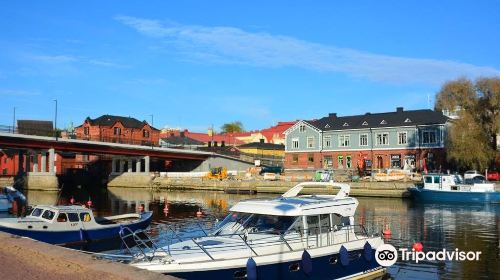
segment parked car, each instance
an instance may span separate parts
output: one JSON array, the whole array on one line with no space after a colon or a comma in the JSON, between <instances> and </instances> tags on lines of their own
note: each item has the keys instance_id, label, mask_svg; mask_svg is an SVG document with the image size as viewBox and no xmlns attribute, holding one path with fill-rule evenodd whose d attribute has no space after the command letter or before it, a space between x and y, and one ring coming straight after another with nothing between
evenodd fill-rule
<instances>
[{"instance_id":1,"label":"parked car","mask_svg":"<svg viewBox=\"0 0 500 280\"><path fill-rule=\"evenodd\" d=\"M481 175L478 171L474 170L469 170L464 173L464 178L465 180L474 178L476 176Z\"/></svg>"},{"instance_id":2,"label":"parked car","mask_svg":"<svg viewBox=\"0 0 500 280\"><path fill-rule=\"evenodd\" d=\"M283 168L278 166L271 166L269 167L262 167L262 168L259 174L261 175L265 173L270 173L279 174L283 173Z\"/></svg>"},{"instance_id":3,"label":"parked car","mask_svg":"<svg viewBox=\"0 0 500 280\"><path fill-rule=\"evenodd\" d=\"M483 184L488 182L488 181L485 176L481 175L477 175L472 178L465 179L465 183L468 184Z\"/></svg>"},{"instance_id":4,"label":"parked car","mask_svg":"<svg viewBox=\"0 0 500 280\"><path fill-rule=\"evenodd\" d=\"M487 179L490 181L499 181L500 179L500 173L497 171L489 171L487 175Z\"/></svg>"}]
</instances>

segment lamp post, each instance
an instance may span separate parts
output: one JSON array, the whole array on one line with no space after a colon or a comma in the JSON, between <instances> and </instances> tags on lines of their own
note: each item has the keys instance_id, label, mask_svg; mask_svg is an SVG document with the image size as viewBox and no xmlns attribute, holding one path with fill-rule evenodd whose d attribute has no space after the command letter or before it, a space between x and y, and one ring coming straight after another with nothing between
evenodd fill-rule
<instances>
[{"instance_id":1,"label":"lamp post","mask_svg":"<svg viewBox=\"0 0 500 280\"><path fill-rule=\"evenodd\" d=\"M54 129L56 141L58 140L57 129L57 116L58 104L57 99L52 100L55 102L55 110L54 125Z\"/></svg>"},{"instance_id":2,"label":"lamp post","mask_svg":"<svg viewBox=\"0 0 500 280\"><path fill-rule=\"evenodd\" d=\"M14 135L15 131L15 127L16 111L16 107L13 107L13 121L12 132Z\"/></svg>"},{"instance_id":3,"label":"lamp post","mask_svg":"<svg viewBox=\"0 0 500 280\"><path fill-rule=\"evenodd\" d=\"M154 125L154 117L153 119L154 115L152 114L150 114L151 118L151 127L155 126Z\"/></svg>"}]
</instances>

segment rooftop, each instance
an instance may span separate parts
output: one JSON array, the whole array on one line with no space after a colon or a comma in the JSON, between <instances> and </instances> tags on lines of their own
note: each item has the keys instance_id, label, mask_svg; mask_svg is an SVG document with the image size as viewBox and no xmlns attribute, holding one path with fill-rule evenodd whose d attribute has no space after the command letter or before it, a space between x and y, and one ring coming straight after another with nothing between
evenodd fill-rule
<instances>
[{"instance_id":1,"label":"rooftop","mask_svg":"<svg viewBox=\"0 0 500 280\"><path fill-rule=\"evenodd\" d=\"M112 115L108 115L106 114L94 119L87 117L85 121L88 121L91 125L108 126L113 126L116 122L120 122L124 127L129 128L135 128L140 129L144 127L146 125L150 125L145 120L141 122L137 119L132 117L116 116ZM155 128L151 126L152 130L159 130Z\"/></svg>"}]
</instances>

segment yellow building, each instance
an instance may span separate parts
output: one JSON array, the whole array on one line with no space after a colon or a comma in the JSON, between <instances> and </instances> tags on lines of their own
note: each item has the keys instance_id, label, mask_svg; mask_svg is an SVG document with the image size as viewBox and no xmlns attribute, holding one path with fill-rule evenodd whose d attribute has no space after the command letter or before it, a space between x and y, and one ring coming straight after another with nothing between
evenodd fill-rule
<instances>
[{"instance_id":1,"label":"yellow building","mask_svg":"<svg viewBox=\"0 0 500 280\"><path fill-rule=\"evenodd\" d=\"M238 146L240 152L248 155L252 155L258 157L284 157L284 149L285 149L284 145L268 143L260 142L256 142L245 144Z\"/></svg>"}]
</instances>

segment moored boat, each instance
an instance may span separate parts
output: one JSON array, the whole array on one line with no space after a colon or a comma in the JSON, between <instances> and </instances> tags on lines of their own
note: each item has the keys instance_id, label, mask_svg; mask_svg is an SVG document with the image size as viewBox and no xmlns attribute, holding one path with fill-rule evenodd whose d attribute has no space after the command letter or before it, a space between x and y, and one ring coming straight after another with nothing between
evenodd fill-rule
<instances>
[{"instance_id":1,"label":"moored boat","mask_svg":"<svg viewBox=\"0 0 500 280\"><path fill-rule=\"evenodd\" d=\"M125 226L134 230L144 229L148 227L152 218L152 212L125 214L100 218L94 216L92 210L84 207L75 205L67 206L60 206L40 205L34 207L30 214L25 217L13 218L4 218L0 219L0 231L26 237L53 244L65 244L83 242L87 242L111 238L118 238L120 230Z\"/></svg>"},{"instance_id":2,"label":"moored boat","mask_svg":"<svg viewBox=\"0 0 500 280\"><path fill-rule=\"evenodd\" d=\"M359 202L355 198L349 197L350 186L342 183L325 182L299 183L279 198L254 199L241 201L232 207L227 217L211 232L202 237L190 238L161 247L153 244L148 250L141 249L128 264L139 268L187 279L340 279L377 273L385 271L375 260L375 250L384 243L380 236L368 234L362 225L354 225L354 214ZM304 186L341 187L337 195L298 195ZM125 236L136 235L125 228Z\"/></svg>"},{"instance_id":3,"label":"moored boat","mask_svg":"<svg viewBox=\"0 0 500 280\"><path fill-rule=\"evenodd\" d=\"M24 195L13 187L11 186L5 186L0 192L0 212L5 212L12 208L12 203L17 199L21 202L25 202L26 199Z\"/></svg>"},{"instance_id":4,"label":"moored boat","mask_svg":"<svg viewBox=\"0 0 500 280\"><path fill-rule=\"evenodd\" d=\"M495 191L495 184L484 180L479 181L475 180L468 180L464 181L459 175L447 174L428 174L423 176L423 182L408 189L413 197L417 200L421 201L438 202L472 203L500 203L500 192Z\"/></svg>"}]
</instances>

